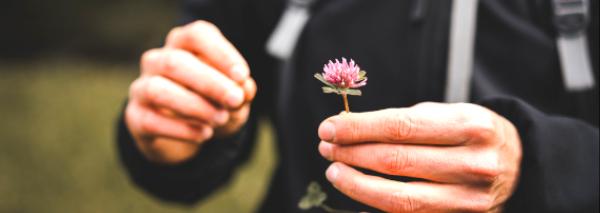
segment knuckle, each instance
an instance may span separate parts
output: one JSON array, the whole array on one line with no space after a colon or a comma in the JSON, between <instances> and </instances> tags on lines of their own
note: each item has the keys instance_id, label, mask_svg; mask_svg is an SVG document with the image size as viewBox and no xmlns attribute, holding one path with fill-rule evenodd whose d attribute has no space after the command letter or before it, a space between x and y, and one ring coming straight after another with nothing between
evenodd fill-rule
<instances>
[{"instance_id":1,"label":"knuckle","mask_svg":"<svg viewBox=\"0 0 600 213\"><path fill-rule=\"evenodd\" d=\"M413 133L414 123L413 119L408 115L404 113L392 112L392 115L385 118L386 120L383 129L389 141L396 141L403 140L410 137Z\"/></svg>"},{"instance_id":2,"label":"knuckle","mask_svg":"<svg viewBox=\"0 0 600 213\"><path fill-rule=\"evenodd\" d=\"M160 69L163 73L167 74L168 72L172 72L177 66L177 61L178 57L177 56L178 52L176 51L165 51L161 58L159 63Z\"/></svg>"},{"instance_id":3,"label":"knuckle","mask_svg":"<svg viewBox=\"0 0 600 213\"><path fill-rule=\"evenodd\" d=\"M140 122L139 127L141 132L146 135L151 135L155 132L157 126L154 118L151 112L147 111L145 112L141 112L140 115Z\"/></svg>"},{"instance_id":4,"label":"knuckle","mask_svg":"<svg viewBox=\"0 0 600 213\"><path fill-rule=\"evenodd\" d=\"M158 76L153 76L149 78L148 78L146 86L144 91L146 99L150 102L156 103L160 103L164 102L166 97L167 97L167 91L164 85L164 80L162 77Z\"/></svg>"},{"instance_id":5,"label":"knuckle","mask_svg":"<svg viewBox=\"0 0 600 213\"><path fill-rule=\"evenodd\" d=\"M395 149L390 151L383 155L382 164L387 172L394 174L399 174L404 173L408 170L411 170L415 165L415 161L407 152L403 152L399 149L395 148Z\"/></svg>"},{"instance_id":6,"label":"knuckle","mask_svg":"<svg viewBox=\"0 0 600 213\"><path fill-rule=\"evenodd\" d=\"M497 135L495 129L491 127L486 124L482 124L480 125L476 124L476 125L469 126L466 130L468 135L472 138L479 139L486 141L495 138Z\"/></svg>"},{"instance_id":7,"label":"knuckle","mask_svg":"<svg viewBox=\"0 0 600 213\"><path fill-rule=\"evenodd\" d=\"M149 66L150 67L154 66L157 62L157 60L160 56L160 49L150 49L152 50L145 51L142 55L140 59L141 71L144 72L146 71L144 70L149 70Z\"/></svg>"},{"instance_id":8,"label":"knuckle","mask_svg":"<svg viewBox=\"0 0 600 213\"><path fill-rule=\"evenodd\" d=\"M413 195L400 192L395 192L391 194L390 199L390 204L391 208L390 211L393 212L416 212L422 209L422 205L418 203Z\"/></svg>"},{"instance_id":9,"label":"knuckle","mask_svg":"<svg viewBox=\"0 0 600 213\"><path fill-rule=\"evenodd\" d=\"M217 26L211 22L204 20L198 20L190 24L190 29L194 30L193 31L206 33L207 32L215 31L219 31Z\"/></svg>"},{"instance_id":10,"label":"knuckle","mask_svg":"<svg viewBox=\"0 0 600 213\"><path fill-rule=\"evenodd\" d=\"M144 82L143 78L138 78L132 82L129 87L129 98L131 99L129 100L138 98L140 90L141 90L144 83L143 80Z\"/></svg>"},{"instance_id":11,"label":"knuckle","mask_svg":"<svg viewBox=\"0 0 600 213\"><path fill-rule=\"evenodd\" d=\"M183 38L180 36L182 35L183 27L176 27L172 29L171 29L167 35L166 39L166 43L171 43Z\"/></svg>"},{"instance_id":12,"label":"knuckle","mask_svg":"<svg viewBox=\"0 0 600 213\"><path fill-rule=\"evenodd\" d=\"M138 123L139 119L138 120L139 111L136 107L132 106L134 105L134 103L130 101L127 105L125 111L125 120L127 123L129 127L135 127L130 129L133 131L131 132L136 132L140 129L138 128L136 128Z\"/></svg>"},{"instance_id":13,"label":"knuckle","mask_svg":"<svg viewBox=\"0 0 600 213\"><path fill-rule=\"evenodd\" d=\"M495 119L493 115L489 113L478 113L474 114L472 113L463 115L465 122L467 134L473 138L480 139L485 141L493 139L498 136L497 131Z\"/></svg>"},{"instance_id":14,"label":"knuckle","mask_svg":"<svg viewBox=\"0 0 600 213\"><path fill-rule=\"evenodd\" d=\"M338 161L342 160L338 158L340 157L339 155L339 151L337 146L333 145L331 145L330 153L330 157L332 161Z\"/></svg>"},{"instance_id":15,"label":"knuckle","mask_svg":"<svg viewBox=\"0 0 600 213\"><path fill-rule=\"evenodd\" d=\"M467 111L481 111L482 107L476 104L461 102L459 103L455 103L449 104L452 106L459 109L463 109Z\"/></svg>"},{"instance_id":16,"label":"knuckle","mask_svg":"<svg viewBox=\"0 0 600 213\"><path fill-rule=\"evenodd\" d=\"M423 108L436 107L441 104L440 103L428 101L424 101L426 102L421 102L414 105L413 107L416 108Z\"/></svg>"},{"instance_id":17,"label":"knuckle","mask_svg":"<svg viewBox=\"0 0 600 213\"><path fill-rule=\"evenodd\" d=\"M155 102L159 93L155 87L157 86L156 78L154 75L146 80L145 84L143 87L143 93L144 99L148 101L149 102Z\"/></svg>"},{"instance_id":18,"label":"knuckle","mask_svg":"<svg viewBox=\"0 0 600 213\"><path fill-rule=\"evenodd\" d=\"M358 155L352 153L352 149L354 148L344 148L337 145L334 145L332 149L332 155L336 158L342 161L347 162L351 164L357 164L362 160L360 156L356 156ZM337 149L335 148L338 147Z\"/></svg>"},{"instance_id":19,"label":"knuckle","mask_svg":"<svg viewBox=\"0 0 600 213\"><path fill-rule=\"evenodd\" d=\"M166 43L169 44L173 44L176 46L203 45L207 43L203 41L204 36L208 33L212 32L215 27L212 23L202 20L197 21L193 22L184 26L178 27L172 29L167 36Z\"/></svg>"},{"instance_id":20,"label":"knuckle","mask_svg":"<svg viewBox=\"0 0 600 213\"><path fill-rule=\"evenodd\" d=\"M471 165L469 169L469 173L473 174L474 178L476 176L478 181L487 185L492 184L496 181L501 174L501 169L499 163L498 154L494 153L486 153L479 157L474 161L477 162Z\"/></svg>"},{"instance_id":21,"label":"knuckle","mask_svg":"<svg viewBox=\"0 0 600 213\"><path fill-rule=\"evenodd\" d=\"M465 205L463 210L466 212L488 212L494 208L494 200L492 196L488 194L478 194L473 198L469 199L468 203Z\"/></svg>"},{"instance_id":22,"label":"knuckle","mask_svg":"<svg viewBox=\"0 0 600 213\"><path fill-rule=\"evenodd\" d=\"M480 106L475 104L465 103L457 103L451 105L458 111L457 122L458 122L465 126L465 130L467 134L472 138L481 139L485 141L497 137L497 124L495 114L486 108Z\"/></svg>"}]
</instances>

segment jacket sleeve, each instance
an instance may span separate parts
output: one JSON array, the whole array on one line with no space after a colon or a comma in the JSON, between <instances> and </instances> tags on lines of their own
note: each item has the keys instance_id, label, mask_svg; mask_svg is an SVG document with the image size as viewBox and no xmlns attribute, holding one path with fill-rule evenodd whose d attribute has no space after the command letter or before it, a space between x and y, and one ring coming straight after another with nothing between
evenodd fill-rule
<instances>
[{"instance_id":1,"label":"jacket sleeve","mask_svg":"<svg viewBox=\"0 0 600 213\"><path fill-rule=\"evenodd\" d=\"M191 204L209 195L216 189L228 182L236 166L247 159L252 147L256 123L254 118L247 123L240 132L230 138L219 140L211 140L206 142L195 157L181 164L175 165L160 165L147 160L137 148L124 122L123 116L118 120L117 139L118 154L123 165L130 178L135 184L151 194L163 200Z\"/></svg>"},{"instance_id":2,"label":"jacket sleeve","mask_svg":"<svg viewBox=\"0 0 600 213\"><path fill-rule=\"evenodd\" d=\"M252 70L252 77L256 80L259 92L253 102L249 120L240 132L230 138L207 141L194 158L182 164L173 166L158 165L147 160L138 150L125 124L122 116L117 122L117 142L118 152L121 162L132 181L138 186L154 196L164 200L190 204L198 201L210 194L229 180L238 165L247 159L253 147L258 115L270 111L270 105L272 96L271 82L272 74L269 66L273 64L273 59L267 56L263 51L264 39L269 31L269 27L264 25L257 25L254 19L253 8L249 5L249 1L233 0L183 0L182 5L183 13L179 24L185 24L200 19L206 20L218 26L227 39L231 41L248 61Z\"/></svg>"},{"instance_id":3,"label":"jacket sleeve","mask_svg":"<svg viewBox=\"0 0 600 213\"><path fill-rule=\"evenodd\" d=\"M515 191L505 207L506 212L598 212L599 186L599 128L582 121L570 118L546 114L522 101L508 97L484 100L480 103L509 119L517 128L521 138L523 153L523 157L521 165L519 182Z\"/></svg>"}]
</instances>

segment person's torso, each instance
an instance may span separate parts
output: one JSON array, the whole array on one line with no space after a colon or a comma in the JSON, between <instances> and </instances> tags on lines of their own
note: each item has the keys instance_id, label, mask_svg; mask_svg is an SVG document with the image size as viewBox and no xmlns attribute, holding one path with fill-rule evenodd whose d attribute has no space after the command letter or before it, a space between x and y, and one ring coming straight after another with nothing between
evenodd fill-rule
<instances>
[{"instance_id":1,"label":"person's torso","mask_svg":"<svg viewBox=\"0 0 600 213\"><path fill-rule=\"evenodd\" d=\"M345 209L374 211L355 202L331 187L323 175L329 163L318 154L317 127L322 120L343 110L341 96L321 93L321 83L313 78L313 74L322 71L323 64L331 59L344 57L353 59L368 73L369 83L362 90L363 96L353 96L349 99L351 111L359 112L394 107L407 107L423 101L442 101L445 87L451 1L414 0L410 1L382 0L377 1L357 0L325 0L317 2L297 46L288 75L273 88L284 101L276 101L275 120L278 136L278 157L280 161L273 181L274 185L262 209L266 211L297 211L296 203L304 193L309 182L315 180L322 184L329 196L327 204ZM562 83L555 38L550 1L534 0L525 1L519 0L503 1L481 0L479 6L475 47L475 61L471 87L471 103L481 99L502 96L519 98L547 113L576 117L597 125L598 119L598 89L582 92L567 92ZM598 30L597 5L592 5L593 10L589 33L594 70L597 83ZM260 4L268 5L271 0L263 0ZM275 71L278 76L283 72Z\"/></svg>"}]
</instances>

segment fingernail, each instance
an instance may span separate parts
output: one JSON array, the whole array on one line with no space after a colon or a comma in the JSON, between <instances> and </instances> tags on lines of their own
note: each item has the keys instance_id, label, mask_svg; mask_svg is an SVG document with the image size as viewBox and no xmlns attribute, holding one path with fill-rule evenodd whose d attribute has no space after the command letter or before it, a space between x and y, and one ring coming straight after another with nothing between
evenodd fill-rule
<instances>
[{"instance_id":1,"label":"fingernail","mask_svg":"<svg viewBox=\"0 0 600 213\"><path fill-rule=\"evenodd\" d=\"M329 121L324 121L320 126L318 132L320 138L325 141L332 142L334 138L335 134L335 128L334 124Z\"/></svg>"},{"instance_id":2,"label":"fingernail","mask_svg":"<svg viewBox=\"0 0 600 213\"><path fill-rule=\"evenodd\" d=\"M241 65L234 65L231 69L232 78L237 82L240 82L244 80L249 75L249 71L245 66Z\"/></svg>"},{"instance_id":3,"label":"fingernail","mask_svg":"<svg viewBox=\"0 0 600 213\"><path fill-rule=\"evenodd\" d=\"M333 145L329 143L325 142L321 142L319 145L318 149L322 156L329 160L333 160L331 159L332 147Z\"/></svg>"},{"instance_id":4,"label":"fingernail","mask_svg":"<svg viewBox=\"0 0 600 213\"><path fill-rule=\"evenodd\" d=\"M213 120L216 124L221 125L226 123L228 118L228 113L225 111L217 111L214 116L213 119Z\"/></svg>"},{"instance_id":5,"label":"fingernail","mask_svg":"<svg viewBox=\"0 0 600 213\"><path fill-rule=\"evenodd\" d=\"M227 94L226 99L227 103L229 106L234 108L239 106L243 101L244 97L243 91L240 89L236 88L234 89L230 89Z\"/></svg>"},{"instance_id":6,"label":"fingernail","mask_svg":"<svg viewBox=\"0 0 600 213\"><path fill-rule=\"evenodd\" d=\"M330 182L334 182L337 178L339 173L339 169L337 165L335 163L330 166L329 167L326 172L326 176L327 178Z\"/></svg>"}]
</instances>

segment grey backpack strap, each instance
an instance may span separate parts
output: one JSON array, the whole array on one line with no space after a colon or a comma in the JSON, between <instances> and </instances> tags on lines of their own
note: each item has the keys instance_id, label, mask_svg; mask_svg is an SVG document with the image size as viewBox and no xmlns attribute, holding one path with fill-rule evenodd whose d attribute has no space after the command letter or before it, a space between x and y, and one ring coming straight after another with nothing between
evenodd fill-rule
<instances>
[{"instance_id":1,"label":"grey backpack strap","mask_svg":"<svg viewBox=\"0 0 600 213\"><path fill-rule=\"evenodd\" d=\"M301 34L306 23L310 17L310 6L317 0L288 0L288 4L277 25L266 43L266 49L269 54L283 61L289 60L295 48L297 42Z\"/></svg>"},{"instance_id":2,"label":"grey backpack strap","mask_svg":"<svg viewBox=\"0 0 600 213\"><path fill-rule=\"evenodd\" d=\"M472 75L473 57L474 44L475 40L476 24L478 0L453 0L451 13L450 34L448 53L446 86L445 93L445 102L465 102L469 101L471 76Z\"/></svg>"},{"instance_id":3,"label":"grey backpack strap","mask_svg":"<svg viewBox=\"0 0 600 213\"><path fill-rule=\"evenodd\" d=\"M580 91L593 88L595 84L590 59L586 34L589 16L589 4L588 0L552 0L554 12L554 22L558 32L557 41L557 45L562 72L563 81L565 86L568 91Z\"/></svg>"}]
</instances>

